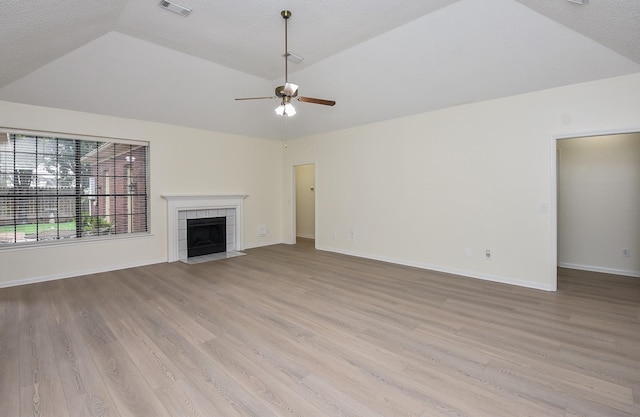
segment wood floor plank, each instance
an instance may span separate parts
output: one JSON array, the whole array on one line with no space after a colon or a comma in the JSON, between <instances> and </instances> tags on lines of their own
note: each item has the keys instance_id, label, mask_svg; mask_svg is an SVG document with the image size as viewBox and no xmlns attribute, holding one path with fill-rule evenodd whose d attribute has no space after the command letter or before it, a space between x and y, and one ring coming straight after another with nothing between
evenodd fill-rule
<instances>
[{"instance_id":1,"label":"wood floor plank","mask_svg":"<svg viewBox=\"0 0 640 417\"><path fill-rule=\"evenodd\" d=\"M301 239L298 245L276 245L248 250L247 256L191 265L181 263L159 264L0 290L0 415L14 417L38 416L143 417L322 417L326 416L399 417L640 417L640 279L559 269L558 292L551 293L314 250L312 241Z\"/></svg>"},{"instance_id":2,"label":"wood floor plank","mask_svg":"<svg viewBox=\"0 0 640 417\"><path fill-rule=\"evenodd\" d=\"M50 336L49 329L53 324L53 320L46 303L51 284L47 284L39 291L33 287L25 287L21 293L21 299L23 303L19 311L19 339L20 393L21 410L31 416L52 416L69 417L68 409L59 377L55 353Z\"/></svg>"},{"instance_id":3,"label":"wood floor plank","mask_svg":"<svg viewBox=\"0 0 640 417\"><path fill-rule=\"evenodd\" d=\"M66 402L71 416L104 417L121 417L103 381L100 368L96 365L91 354L89 346L77 328L76 317L66 297L71 292L57 290L51 292L49 302L55 324L50 327L49 332L57 363L59 375L63 385Z\"/></svg>"},{"instance_id":4,"label":"wood floor plank","mask_svg":"<svg viewBox=\"0 0 640 417\"><path fill-rule=\"evenodd\" d=\"M15 359L19 357L19 334L18 315L20 299L19 294L20 290L19 286L14 288L6 288L0 292L0 416L20 416L20 372L19 361Z\"/></svg>"}]
</instances>

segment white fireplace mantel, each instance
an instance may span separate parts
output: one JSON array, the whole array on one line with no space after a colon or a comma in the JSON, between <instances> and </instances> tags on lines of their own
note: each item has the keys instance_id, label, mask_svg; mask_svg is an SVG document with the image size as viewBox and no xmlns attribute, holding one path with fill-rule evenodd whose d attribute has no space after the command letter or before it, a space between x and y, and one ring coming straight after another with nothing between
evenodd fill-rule
<instances>
[{"instance_id":1,"label":"white fireplace mantel","mask_svg":"<svg viewBox=\"0 0 640 417\"><path fill-rule=\"evenodd\" d=\"M235 250L240 251L244 249L243 242L243 207L244 199L249 196L239 194L237 195L165 195L161 196L167 201L167 229L168 251L168 261L173 262L179 260L178 247L178 224L179 212L193 210L224 209L235 209L236 213L235 232Z\"/></svg>"}]
</instances>

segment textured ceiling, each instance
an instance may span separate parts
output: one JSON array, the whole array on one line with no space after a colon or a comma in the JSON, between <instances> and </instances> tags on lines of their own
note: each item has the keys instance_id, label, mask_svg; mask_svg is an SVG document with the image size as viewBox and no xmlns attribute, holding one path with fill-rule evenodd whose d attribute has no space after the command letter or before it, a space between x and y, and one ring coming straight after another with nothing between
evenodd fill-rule
<instances>
[{"instance_id":1,"label":"textured ceiling","mask_svg":"<svg viewBox=\"0 0 640 417\"><path fill-rule=\"evenodd\" d=\"M583 6L564 0L339 0L243 0L175 0L194 11L186 18L160 9L158 0L69 0L62 2L6 0L0 22L0 100L70 109L268 138L283 137L283 121L273 113L276 101L236 102L233 97L270 95L283 77L283 22L279 12L287 8L294 13L289 22L289 50L305 58L301 64L289 64L290 79L301 85L301 95L337 100L335 108L296 102L299 114L289 119L287 135L297 137L462 104L632 73L640 71L640 0L592 1Z\"/></svg>"}]
</instances>

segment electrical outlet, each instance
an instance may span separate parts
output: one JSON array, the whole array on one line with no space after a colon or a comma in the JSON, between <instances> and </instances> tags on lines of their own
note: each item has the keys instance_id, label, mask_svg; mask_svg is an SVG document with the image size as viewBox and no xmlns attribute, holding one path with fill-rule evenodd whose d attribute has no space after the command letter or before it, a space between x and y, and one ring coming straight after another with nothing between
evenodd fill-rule
<instances>
[{"instance_id":1,"label":"electrical outlet","mask_svg":"<svg viewBox=\"0 0 640 417\"><path fill-rule=\"evenodd\" d=\"M622 256L624 257L628 257L632 256L630 254L630 249L626 248L625 248L623 249L622 250Z\"/></svg>"},{"instance_id":2,"label":"electrical outlet","mask_svg":"<svg viewBox=\"0 0 640 417\"><path fill-rule=\"evenodd\" d=\"M337 236L336 232L333 232L332 235L332 239L335 240Z\"/></svg>"},{"instance_id":3,"label":"electrical outlet","mask_svg":"<svg viewBox=\"0 0 640 417\"><path fill-rule=\"evenodd\" d=\"M355 241L356 235L353 229L351 229L350 232L350 237L351 241Z\"/></svg>"},{"instance_id":4,"label":"electrical outlet","mask_svg":"<svg viewBox=\"0 0 640 417\"><path fill-rule=\"evenodd\" d=\"M263 237L267 235L267 227L265 226L259 226L258 229L258 235L259 237Z\"/></svg>"},{"instance_id":5,"label":"electrical outlet","mask_svg":"<svg viewBox=\"0 0 640 417\"><path fill-rule=\"evenodd\" d=\"M490 260L491 258L491 253L490 249L486 249L485 252L485 256L487 260Z\"/></svg>"}]
</instances>

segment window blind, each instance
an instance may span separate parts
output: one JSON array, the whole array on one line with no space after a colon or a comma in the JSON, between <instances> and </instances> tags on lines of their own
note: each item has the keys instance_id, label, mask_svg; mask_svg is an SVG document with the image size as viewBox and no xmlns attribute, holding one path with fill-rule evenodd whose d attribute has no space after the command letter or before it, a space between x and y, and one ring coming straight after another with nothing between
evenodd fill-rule
<instances>
[{"instance_id":1,"label":"window blind","mask_svg":"<svg viewBox=\"0 0 640 417\"><path fill-rule=\"evenodd\" d=\"M148 232L148 145L142 142L120 141L109 139L67 137L59 135L22 132L0 133L0 214L0 247L32 242L55 241L84 238L106 238L118 235Z\"/></svg>"}]
</instances>

